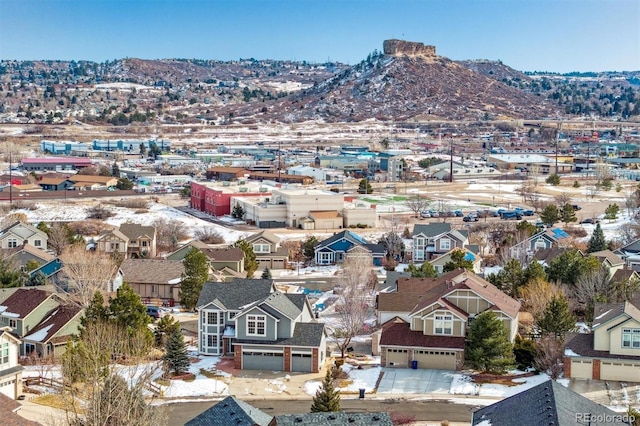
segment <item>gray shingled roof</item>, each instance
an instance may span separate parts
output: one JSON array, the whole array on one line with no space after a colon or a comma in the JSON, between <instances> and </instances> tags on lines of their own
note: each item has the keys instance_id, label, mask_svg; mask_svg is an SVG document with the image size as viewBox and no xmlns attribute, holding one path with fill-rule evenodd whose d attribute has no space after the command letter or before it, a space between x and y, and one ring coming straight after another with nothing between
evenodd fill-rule
<instances>
[{"instance_id":1,"label":"gray shingled roof","mask_svg":"<svg viewBox=\"0 0 640 426\"><path fill-rule=\"evenodd\" d=\"M229 396L212 407L206 410L186 423L185 426L252 426L256 425L261 426L268 426L272 420L272 416L245 402L239 400L232 396Z\"/></svg>"},{"instance_id":2,"label":"gray shingled roof","mask_svg":"<svg viewBox=\"0 0 640 426\"><path fill-rule=\"evenodd\" d=\"M131 240L135 240L141 237L146 236L150 238L153 238L156 232L155 228L152 226L146 226L138 224L130 223L124 223L118 228L120 232L126 236Z\"/></svg>"},{"instance_id":3,"label":"gray shingled roof","mask_svg":"<svg viewBox=\"0 0 640 426\"><path fill-rule=\"evenodd\" d=\"M259 306L264 309L265 305L276 311L275 316L278 317L277 311L278 312L293 320L294 320L300 315L301 311L285 294L279 291L270 294ZM270 314L274 314L273 312L269 312ZM265 309L269 311L271 310Z\"/></svg>"},{"instance_id":4,"label":"gray shingled roof","mask_svg":"<svg viewBox=\"0 0 640 426\"><path fill-rule=\"evenodd\" d=\"M298 414L294 414L280 415L275 417L278 426L322 425L326 425L330 426L334 425L355 426L392 426L393 423L389 414L385 412L373 413L349 413L340 411L338 412L325 412Z\"/></svg>"},{"instance_id":5,"label":"gray shingled roof","mask_svg":"<svg viewBox=\"0 0 640 426\"><path fill-rule=\"evenodd\" d=\"M196 307L201 307L216 299L223 303L225 308L229 310L240 310L241 307L254 302L263 300L272 292L273 284L273 280L267 279L247 279L235 278L230 283L209 282L205 283L199 297Z\"/></svg>"},{"instance_id":6,"label":"gray shingled roof","mask_svg":"<svg viewBox=\"0 0 640 426\"><path fill-rule=\"evenodd\" d=\"M413 229L412 236L415 236L421 234L425 235L427 237L433 237L451 231L451 223L430 223L428 224L416 224Z\"/></svg>"},{"instance_id":7,"label":"gray shingled roof","mask_svg":"<svg viewBox=\"0 0 640 426\"><path fill-rule=\"evenodd\" d=\"M533 425L552 425L559 426L580 424L575 413L589 414L593 417L608 418L613 420L597 424L618 425L623 425L627 423L614 420L616 413L580 395L553 381L548 381L476 411L472 414L472 425L489 424L494 426ZM582 424L590 424L587 420Z\"/></svg>"},{"instance_id":8,"label":"gray shingled roof","mask_svg":"<svg viewBox=\"0 0 640 426\"><path fill-rule=\"evenodd\" d=\"M296 322L293 337L289 338L279 339L274 341L254 340L244 340L240 339L236 340L236 343L277 346L293 346L314 347L318 347L321 343L325 327L324 323L312 322L313 323L303 322Z\"/></svg>"}]
</instances>

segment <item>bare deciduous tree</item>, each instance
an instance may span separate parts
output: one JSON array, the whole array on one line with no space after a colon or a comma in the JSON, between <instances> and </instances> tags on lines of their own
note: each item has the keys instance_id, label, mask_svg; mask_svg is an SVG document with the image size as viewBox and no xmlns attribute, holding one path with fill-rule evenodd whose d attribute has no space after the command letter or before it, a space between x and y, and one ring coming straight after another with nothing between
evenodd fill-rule
<instances>
[{"instance_id":1,"label":"bare deciduous tree","mask_svg":"<svg viewBox=\"0 0 640 426\"><path fill-rule=\"evenodd\" d=\"M559 339L551 335L547 335L538 340L536 347L536 357L534 361L534 364L537 369L548 374L554 381L560 376L563 371L563 363L564 345L561 339Z\"/></svg>"},{"instance_id":2,"label":"bare deciduous tree","mask_svg":"<svg viewBox=\"0 0 640 426\"><path fill-rule=\"evenodd\" d=\"M411 197L405 201L405 205L414 213L414 217L418 217L421 211L425 210L429 204L429 200L419 194L416 194L412 197Z\"/></svg>"},{"instance_id":3,"label":"bare deciduous tree","mask_svg":"<svg viewBox=\"0 0 640 426\"><path fill-rule=\"evenodd\" d=\"M344 263L340 280L341 286L341 294L338 300L334 305L336 318L335 327L331 334L339 349L343 359L352 339L363 331L366 321L370 313L370 308L366 288L369 276L369 272L372 268L372 263L371 256L362 255L348 256Z\"/></svg>"},{"instance_id":4,"label":"bare deciduous tree","mask_svg":"<svg viewBox=\"0 0 640 426\"><path fill-rule=\"evenodd\" d=\"M572 200L572 198L570 194L566 192L561 192L554 197L555 201L559 208L567 204L571 204Z\"/></svg>"},{"instance_id":5,"label":"bare deciduous tree","mask_svg":"<svg viewBox=\"0 0 640 426\"><path fill-rule=\"evenodd\" d=\"M527 311L531 313L534 318L537 318L541 316L549 302L554 297L563 295L563 291L560 287L553 285L542 279L537 278L531 281L519 289L519 293L524 301L524 306Z\"/></svg>"},{"instance_id":6,"label":"bare deciduous tree","mask_svg":"<svg viewBox=\"0 0 640 426\"><path fill-rule=\"evenodd\" d=\"M617 242L620 246L624 246L640 238L640 225L632 223L627 222L620 225L617 231L618 237Z\"/></svg>"},{"instance_id":7,"label":"bare deciduous tree","mask_svg":"<svg viewBox=\"0 0 640 426\"><path fill-rule=\"evenodd\" d=\"M176 220L168 220L163 218L154 221L153 226L155 227L157 235L157 246L160 251L174 251L178 246L179 242L188 238L189 234L186 226L183 222Z\"/></svg>"},{"instance_id":8,"label":"bare deciduous tree","mask_svg":"<svg viewBox=\"0 0 640 426\"><path fill-rule=\"evenodd\" d=\"M194 231L194 238L199 240L207 244L222 244L226 242L222 234L214 227L206 227L204 228L199 228Z\"/></svg>"},{"instance_id":9,"label":"bare deciduous tree","mask_svg":"<svg viewBox=\"0 0 640 426\"><path fill-rule=\"evenodd\" d=\"M27 215L24 213L18 212L14 212L5 216L0 222L0 229L3 229L11 225L16 222L20 222L27 223L28 221Z\"/></svg>"},{"instance_id":10,"label":"bare deciduous tree","mask_svg":"<svg viewBox=\"0 0 640 426\"><path fill-rule=\"evenodd\" d=\"M105 253L89 251L82 246L76 245L71 245L64 250L60 256L63 266L62 271L70 282L68 291L80 305L84 307L88 306L93 296L96 291L105 292L110 291L111 282L114 278L117 271L117 266L112 256Z\"/></svg>"}]
</instances>

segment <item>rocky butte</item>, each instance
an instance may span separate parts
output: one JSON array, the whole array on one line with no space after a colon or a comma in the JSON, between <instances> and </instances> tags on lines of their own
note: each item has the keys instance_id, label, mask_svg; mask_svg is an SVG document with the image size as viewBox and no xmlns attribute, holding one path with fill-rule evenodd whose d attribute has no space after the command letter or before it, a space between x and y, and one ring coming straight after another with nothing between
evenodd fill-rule
<instances>
[{"instance_id":1,"label":"rocky butte","mask_svg":"<svg viewBox=\"0 0 640 426\"><path fill-rule=\"evenodd\" d=\"M393 39L383 41L383 50L384 54L396 57L408 56L411 57L436 57L436 50L434 45L426 45L422 43Z\"/></svg>"}]
</instances>

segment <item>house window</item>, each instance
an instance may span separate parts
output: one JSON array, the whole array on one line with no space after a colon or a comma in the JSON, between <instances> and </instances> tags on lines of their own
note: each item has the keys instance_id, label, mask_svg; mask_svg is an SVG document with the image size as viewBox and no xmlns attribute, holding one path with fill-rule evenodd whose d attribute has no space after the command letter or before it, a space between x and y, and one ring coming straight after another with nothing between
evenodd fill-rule
<instances>
[{"instance_id":1,"label":"house window","mask_svg":"<svg viewBox=\"0 0 640 426\"><path fill-rule=\"evenodd\" d=\"M2 343L2 345L0 348L0 365L8 364L9 362L9 342L4 342L6 343Z\"/></svg>"},{"instance_id":2,"label":"house window","mask_svg":"<svg viewBox=\"0 0 640 426\"><path fill-rule=\"evenodd\" d=\"M218 313L216 312L207 312L207 324L217 324L218 319Z\"/></svg>"},{"instance_id":3,"label":"house window","mask_svg":"<svg viewBox=\"0 0 640 426\"><path fill-rule=\"evenodd\" d=\"M419 237L415 239L415 244L416 248L424 248L425 244L425 239L421 237Z\"/></svg>"},{"instance_id":4,"label":"house window","mask_svg":"<svg viewBox=\"0 0 640 426\"><path fill-rule=\"evenodd\" d=\"M627 348L632 348L636 349L640 348L640 329L634 329L626 328L622 330L622 347Z\"/></svg>"},{"instance_id":5,"label":"house window","mask_svg":"<svg viewBox=\"0 0 640 426\"><path fill-rule=\"evenodd\" d=\"M17 239L15 238L9 238L8 241L8 246L9 248L13 248L17 247Z\"/></svg>"},{"instance_id":6,"label":"house window","mask_svg":"<svg viewBox=\"0 0 640 426\"><path fill-rule=\"evenodd\" d=\"M156 294L156 287L155 285L151 285L151 294Z\"/></svg>"},{"instance_id":7,"label":"house window","mask_svg":"<svg viewBox=\"0 0 640 426\"><path fill-rule=\"evenodd\" d=\"M434 334L453 335L453 319L451 315L436 315L434 322Z\"/></svg>"},{"instance_id":8,"label":"house window","mask_svg":"<svg viewBox=\"0 0 640 426\"><path fill-rule=\"evenodd\" d=\"M541 238L538 238L535 243L534 245L534 249L536 250L545 249L546 247L545 240Z\"/></svg>"},{"instance_id":9,"label":"house window","mask_svg":"<svg viewBox=\"0 0 640 426\"><path fill-rule=\"evenodd\" d=\"M238 312L233 311L228 313L229 317L229 320L234 319Z\"/></svg>"},{"instance_id":10,"label":"house window","mask_svg":"<svg viewBox=\"0 0 640 426\"><path fill-rule=\"evenodd\" d=\"M247 315L247 335L254 336L266 336L266 317L262 315Z\"/></svg>"},{"instance_id":11,"label":"house window","mask_svg":"<svg viewBox=\"0 0 640 426\"><path fill-rule=\"evenodd\" d=\"M142 247L148 247L149 243L148 245L148 241L145 240L141 242Z\"/></svg>"},{"instance_id":12,"label":"house window","mask_svg":"<svg viewBox=\"0 0 640 426\"><path fill-rule=\"evenodd\" d=\"M40 240L34 240L34 247L41 247L42 245L42 241Z\"/></svg>"},{"instance_id":13,"label":"house window","mask_svg":"<svg viewBox=\"0 0 640 426\"><path fill-rule=\"evenodd\" d=\"M110 243L111 247L111 250L114 251L118 251L119 249L119 243Z\"/></svg>"},{"instance_id":14,"label":"house window","mask_svg":"<svg viewBox=\"0 0 640 426\"><path fill-rule=\"evenodd\" d=\"M444 239L444 238L440 240L440 249L443 250L447 250L447 251L451 249L451 240L449 239Z\"/></svg>"},{"instance_id":15,"label":"house window","mask_svg":"<svg viewBox=\"0 0 640 426\"><path fill-rule=\"evenodd\" d=\"M13 319L9 319L8 321L9 327L13 328L17 328L17 320Z\"/></svg>"},{"instance_id":16,"label":"house window","mask_svg":"<svg viewBox=\"0 0 640 426\"><path fill-rule=\"evenodd\" d=\"M208 334L207 337L207 347L213 348L217 348L218 344L218 336L213 334Z\"/></svg>"},{"instance_id":17,"label":"house window","mask_svg":"<svg viewBox=\"0 0 640 426\"><path fill-rule=\"evenodd\" d=\"M253 245L254 253L270 253L270 245L268 244L255 244Z\"/></svg>"}]
</instances>

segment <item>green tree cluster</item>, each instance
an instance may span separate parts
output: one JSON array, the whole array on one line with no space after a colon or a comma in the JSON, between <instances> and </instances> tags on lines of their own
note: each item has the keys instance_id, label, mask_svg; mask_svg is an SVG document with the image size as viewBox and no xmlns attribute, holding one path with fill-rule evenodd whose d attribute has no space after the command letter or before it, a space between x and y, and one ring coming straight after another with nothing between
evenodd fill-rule
<instances>
[{"instance_id":1,"label":"green tree cluster","mask_svg":"<svg viewBox=\"0 0 640 426\"><path fill-rule=\"evenodd\" d=\"M446 263L443 267L443 272L447 272L462 268L473 272L473 261L466 257L466 251L458 249L451 252L450 256L451 260Z\"/></svg>"},{"instance_id":2,"label":"green tree cluster","mask_svg":"<svg viewBox=\"0 0 640 426\"><path fill-rule=\"evenodd\" d=\"M244 265L247 278L253 278L254 274L259 267L259 263L254 252L252 245L245 240L242 239L235 242L232 247L240 248L244 254Z\"/></svg>"},{"instance_id":3,"label":"green tree cluster","mask_svg":"<svg viewBox=\"0 0 640 426\"><path fill-rule=\"evenodd\" d=\"M373 189L368 179L364 179L360 180L359 185L357 192L360 194L369 194L373 193Z\"/></svg>"},{"instance_id":4,"label":"green tree cluster","mask_svg":"<svg viewBox=\"0 0 640 426\"><path fill-rule=\"evenodd\" d=\"M187 347L180 329L174 329L174 330L167 340L165 346L165 353L163 357L163 362L166 375L172 374L178 376L188 371L191 364L188 354Z\"/></svg>"},{"instance_id":5,"label":"green tree cluster","mask_svg":"<svg viewBox=\"0 0 640 426\"><path fill-rule=\"evenodd\" d=\"M411 277L424 278L437 278L438 274L433 265L428 262L424 262L423 264L417 267L413 264L408 265L408 266L405 270L405 272L409 273Z\"/></svg>"},{"instance_id":6,"label":"green tree cluster","mask_svg":"<svg viewBox=\"0 0 640 426\"><path fill-rule=\"evenodd\" d=\"M587 253L590 253L605 250L608 248L604 233L599 223L597 223L588 244Z\"/></svg>"},{"instance_id":7,"label":"green tree cluster","mask_svg":"<svg viewBox=\"0 0 640 426\"><path fill-rule=\"evenodd\" d=\"M565 333L576 327L575 326L576 319L569 307L567 299L562 295L557 295L550 300L541 317L536 320L536 324L542 336L543 335L551 334L557 338L564 338Z\"/></svg>"}]
</instances>

